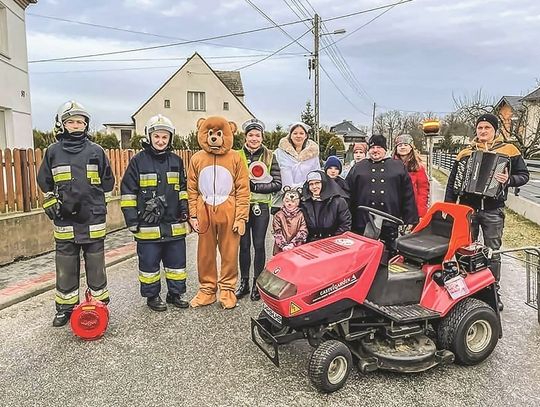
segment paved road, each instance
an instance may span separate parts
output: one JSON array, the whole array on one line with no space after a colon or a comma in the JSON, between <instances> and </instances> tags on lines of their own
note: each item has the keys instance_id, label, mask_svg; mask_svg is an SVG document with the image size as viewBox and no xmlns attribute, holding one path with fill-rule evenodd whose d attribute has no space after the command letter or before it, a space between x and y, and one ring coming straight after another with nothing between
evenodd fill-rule
<instances>
[{"instance_id":1,"label":"paved road","mask_svg":"<svg viewBox=\"0 0 540 407\"><path fill-rule=\"evenodd\" d=\"M287 345L282 352L282 369L276 369L251 342L249 335L249 317L259 314L260 304L243 299L235 310L225 311L214 305L201 309L178 310L172 309L160 314L151 312L138 295L136 259L132 259L109 268L110 288L112 295L110 326L105 337L97 342L83 342L73 337L69 328L52 328L53 292L48 292L0 311L0 406L38 406L59 405L82 406L170 406L174 404L188 406L349 406L540 406L540 328L533 310L524 305L524 280L522 267L514 263L505 268L503 287L506 308L503 314L505 335L491 357L481 365L473 367L447 366L416 375L403 375L384 373L361 375L355 369L343 390L331 395L320 395L310 384L306 371L310 349L308 345L301 343ZM196 289L193 256L189 260L189 294L193 295ZM194 253L194 239L190 239L189 252Z\"/></svg>"}]
</instances>

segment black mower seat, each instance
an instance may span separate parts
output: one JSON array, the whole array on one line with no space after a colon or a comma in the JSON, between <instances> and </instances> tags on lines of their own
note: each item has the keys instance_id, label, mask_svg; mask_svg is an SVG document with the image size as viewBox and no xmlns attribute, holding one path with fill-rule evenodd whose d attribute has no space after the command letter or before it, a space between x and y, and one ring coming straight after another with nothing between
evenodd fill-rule
<instances>
[{"instance_id":1,"label":"black mower seat","mask_svg":"<svg viewBox=\"0 0 540 407\"><path fill-rule=\"evenodd\" d=\"M452 217L448 216L444 220L440 211L433 215L430 224L417 233L413 233L400 237L396 239L397 249L404 257L427 262L443 259L448 250L453 223Z\"/></svg>"}]
</instances>

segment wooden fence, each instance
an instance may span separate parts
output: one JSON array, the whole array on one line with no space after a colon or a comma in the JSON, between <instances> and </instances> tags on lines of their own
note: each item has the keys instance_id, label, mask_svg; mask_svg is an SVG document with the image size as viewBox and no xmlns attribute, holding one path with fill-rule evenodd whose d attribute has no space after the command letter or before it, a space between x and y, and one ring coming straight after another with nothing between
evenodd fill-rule
<instances>
[{"instance_id":1,"label":"wooden fence","mask_svg":"<svg viewBox=\"0 0 540 407\"><path fill-rule=\"evenodd\" d=\"M29 212L34 209L42 207L43 195L37 184L37 174L44 156L45 150L35 149L6 149L0 152L0 213ZM130 160L138 152L134 150L112 149L105 150L110 162L116 182L113 191L113 195L119 195L119 188L121 180ZM175 150L174 152L182 158L186 169L194 152L186 150Z\"/></svg>"}]
</instances>

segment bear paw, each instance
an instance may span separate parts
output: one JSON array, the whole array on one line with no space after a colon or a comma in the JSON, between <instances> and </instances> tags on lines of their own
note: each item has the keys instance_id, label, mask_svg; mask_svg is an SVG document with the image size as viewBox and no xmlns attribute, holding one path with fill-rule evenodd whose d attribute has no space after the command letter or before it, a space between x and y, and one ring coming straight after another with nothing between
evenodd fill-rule
<instances>
[{"instance_id":1,"label":"bear paw","mask_svg":"<svg viewBox=\"0 0 540 407\"><path fill-rule=\"evenodd\" d=\"M237 303L237 298L234 293L234 291L227 290L223 290L221 291L220 292L220 299L219 299L221 306L225 309L231 309L236 307Z\"/></svg>"},{"instance_id":2,"label":"bear paw","mask_svg":"<svg viewBox=\"0 0 540 407\"><path fill-rule=\"evenodd\" d=\"M199 291L196 295L190 302L191 307L195 308L196 307L204 306L212 304L217 301L216 300L216 295L214 294L209 294Z\"/></svg>"}]
</instances>

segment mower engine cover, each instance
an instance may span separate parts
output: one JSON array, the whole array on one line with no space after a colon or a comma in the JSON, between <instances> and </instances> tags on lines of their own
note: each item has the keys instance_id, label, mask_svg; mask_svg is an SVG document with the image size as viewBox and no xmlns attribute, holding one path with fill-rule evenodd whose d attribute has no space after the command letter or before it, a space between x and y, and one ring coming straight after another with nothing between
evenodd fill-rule
<instances>
[{"instance_id":1,"label":"mower engine cover","mask_svg":"<svg viewBox=\"0 0 540 407\"><path fill-rule=\"evenodd\" d=\"M101 338L104 334L107 328L109 320L109 311L107 305L100 301L96 300L90 295L89 291L87 291L85 300L74 308L70 320L71 328L74 334L84 340L95 340Z\"/></svg>"}]
</instances>

